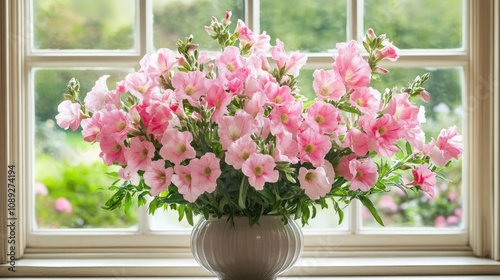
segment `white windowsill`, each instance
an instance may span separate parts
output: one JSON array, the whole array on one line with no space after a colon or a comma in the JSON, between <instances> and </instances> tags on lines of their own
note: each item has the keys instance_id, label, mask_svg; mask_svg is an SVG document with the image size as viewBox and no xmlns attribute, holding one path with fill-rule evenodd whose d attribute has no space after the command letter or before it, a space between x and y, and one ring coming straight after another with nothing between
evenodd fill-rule
<instances>
[{"instance_id":1,"label":"white windowsill","mask_svg":"<svg viewBox=\"0 0 500 280\"><path fill-rule=\"evenodd\" d=\"M307 276L311 277L330 276L366 276L380 276L384 275L401 276L408 276L425 275L429 276L448 275L500 275L500 263L493 260L459 256L455 257L389 257L351 258L347 257L331 258L301 258L292 269L286 272L283 276ZM102 259L97 258L91 259L22 259L16 261L16 273L7 271L8 265L0 265L0 275L20 277L108 277L148 277L209 277L205 279L215 279L212 275L197 264L194 259L188 258L143 258L139 259L129 258ZM401 279L412 279L405 277Z\"/></svg>"}]
</instances>

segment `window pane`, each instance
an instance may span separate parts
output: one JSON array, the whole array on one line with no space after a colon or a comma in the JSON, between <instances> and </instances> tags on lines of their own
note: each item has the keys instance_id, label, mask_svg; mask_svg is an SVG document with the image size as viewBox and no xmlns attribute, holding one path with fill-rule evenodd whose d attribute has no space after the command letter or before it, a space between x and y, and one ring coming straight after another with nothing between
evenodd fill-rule
<instances>
[{"instance_id":1,"label":"window pane","mask_svg":"<svg viewBox=\"0 0 500 280\"><path fill-rule=\"evenodd\" d=\"M70 78L75 77L81 82L80 97L82 101L100 76L107 74L112 75L108 80L109 89L113 89L118 77L124 77L129 71L125 70L111 69L103 70L41 69L34 71L35 109L35 182L34 190L35 194L36 223L39 228L122 228L134 226L137 221L137 213L131 210L127 215L120 211L107 211L101 208L112 193L106 190L115 181L104 173L117 170L115 168L105 166L99 157L99 144L92 144L84 142L80 131L66 131L59 128L55 121L58 105L62 100L62 95Z\"/></svg>"},{"instance_id":2,"label":"window pane","mask_svg":"<svg viewBox=\"0 0 500 280\"><path fill-rule=\"evenodd\" d=\"M88 0L84 1L78 0L33 0L33 15L34 19L33 24L34 40L33 45L35 49L132 49L134 46L135 4L135 0L109 0L105 1L95 0Z\"/></svg>"},{"instance_id":3,"label":"window pane","mask_svg":"<svg viewBox=\"0 0 500 280\"><path fill-rule=\"evenodd\" d=\"M442 173L450 180L450 183L438 178L435 189L436 195L432 200L427 194L418 194L408 190L407 195L398 189L390 193L381 195L375 198L376 203L386 227L434 227L439 228L443 227L458 228L462 225L463 208L462 185L462 157L458 161L454 160ZM430 94L430 102L421 104L426 108L426 122L422 124L422 128L426 134L426 142L429 142L431 137L436 139L441 129L456 125L458 131L462 133L463 118L462 93L461 81L463 74L462 69L408 69L396 68L391 70L389 74L381 77L383 82L373 82L372 85L381 91L387 87L398 86L399 88L419 75L430 72L430 79L423 85ZM363 226L380 228L366 209L362 207ZM411 181L412 175L408 172L408 180Z\"/></svg>"},{"instance_id":4,"label":"window pane","mask_svg":"<svg viewBox=\"0 0 500 280\"><path fill-rule=\"evenodd\" d=\"M260 1L260 27L261 31L266 31L271 37L271 42L273 46L277 37L284 42L286 51L299 50L306 52L322 52L334 49L337 42L342 42L346 41L346 0L323 0L313 1L291 0L277 0L273 1Z\"/></svg>"},{"instance_id":5,"label":"window pane","mask_svg":"<svg viewBox=\"0 0 500 280\"><path fill-rule=\"evenodd\" d=\"M233 1L211 0L194 0L190 1L176 0L155 0L153 3L154 25L154 46L156 49L161 48L177 49L176 44L179 39L183 40L187 37L192 34L194 38L193 42L200 45L200 49L217 51L221 50L216 41L211 38L205 31L204 26L209 26L211 22L211 17L214 16L219 19L224 17L226 11L232 11L232 19L231 30L235 29L237 19L244 19L244 1L240 0Z\"/></svg>"},{"instance_id":6,"label":"window pane","mask_svg":"<svg viewBox=\"0 0 500 280\"><path fill-rule=\"evenodd\" d=\"M450 48L460 48L462 45L462 0L443 0L439 1L431 0L364 0L364 32L369 28L373 28L376 34L381 33L386 33L396 46L402 49L423 48L435 49Z\"/></svg>"}]
</instances>

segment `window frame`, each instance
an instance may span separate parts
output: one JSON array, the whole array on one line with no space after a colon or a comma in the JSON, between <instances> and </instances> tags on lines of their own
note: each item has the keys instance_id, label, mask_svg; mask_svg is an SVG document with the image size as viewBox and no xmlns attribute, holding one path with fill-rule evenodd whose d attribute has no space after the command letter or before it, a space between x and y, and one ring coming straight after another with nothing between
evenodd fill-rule
<instances>
[{"instance_id":1,"label":"window frame","mask_svg":"<svg viewBox=\"0 0 500 280\"><path fill-rule=\"evenodd\" d=\"M460 242L451 244L446 242L450 235L435 235L434 243L406 246L402 243L394 245L396 240L414 239L422 233L401 235L373 233L372 236L378 236L382 242L375 246L373 240L367 240L365 236L349 241L336 234L325 235L307 239L305 256L325 257L330 256L357 256L363 253L391 256L398 255L472 255L500 260L499 235L500 231L499 214L499 171L499 143L500 138L499 103L499 20L500 4L494 0L484 1L465 1L469 27L466 34L470 34L463 46L469 50L464 58L469 66L465 68L467 79L467 102L476 106L467 117L470 139L466 143L469 152L464 161L470 163L463 182L470 186L466 195L469 213L467 233ZM17 205L17 215L20 222L28 221L29 209L21 206L29 205L32 195L28 195L27 190L33 179L31 160L33 143L32 135L33 125L24 112L33 110L29 95L30 91L26 82L29 73L24 60L27 50L24 42L29 39L25 34L25 13L28 6L25 1L6 1L0 4L3 20L0 31L2 37L0 84L4 93L0 95L1 116L0 128L8 133L0 135L0 154L7 155L0 159L0 171L2 182L6 182L7 164L16 164L19 199ZM52 258L61 254L79 257L84 253L102 256L109 254L121 255L131 251L135 253L156 253L162 256L189 256L188 239L185 234L168 236L169 243L162 242L161 252L157 246L165 237L160 234L153 235L148 246L144 244L134 247L119 248L124 244L133 244L132 237L122 232L111 232L95 236L103 241L93 248L75 248L75 243L70 239L65 239L60 236L28 242L29 229L20 225L16 230L16 256L26 258ZM57 63L74 58L82 66L92 66L92 61L97 59L108 66L136 65L143 54L148 51L146 42L152 38L145 27L148 19L139 15L139 34L145 34L146 38L136 37L140 43L139 54L131 55L123 62L115 57L87 56L62 56ZM248 0L246 4L245 11L248 24L258 31L258 1ZM5 262L7 230L4 226L0 231L0 263ZM400 61L404 63L419 65L419 56L404 51ZM312 55L307 65L315 67L324 62ZM6 207L0 207L0 223L5 224L7 217ZM80 234L76 238L84 245L95 242ZM44 59L30 58L30 67L40 66ZM139 9L147 9L150 1L138 0ZM0 189L0 199L6 202L7 189ZM348 6L356 8L357 0L348 0ZM439 61L439 53L428 52ZM348 21L356 22L354 11ZM464 63L449 59L448 64ZM120 243L112 244L117 238ZM348 31L348 36L354 35Z\"/></svg>"}]
</instances>

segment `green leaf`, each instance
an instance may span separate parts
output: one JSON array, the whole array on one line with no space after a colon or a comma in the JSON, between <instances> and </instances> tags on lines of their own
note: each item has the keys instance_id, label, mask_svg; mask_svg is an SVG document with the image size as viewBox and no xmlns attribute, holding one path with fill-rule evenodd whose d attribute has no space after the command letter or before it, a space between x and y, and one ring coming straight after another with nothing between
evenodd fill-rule
<instances>
[{"instance_id":1,"label":"green leaf","mask_svg":"<svg viewBox=\"0 0 500 280\"><path fill-rule=\"evenodd\" d=\"M244 176L243 176L240 187L239 193L238 204L241 209L245 209L246 207L246 197L248 190L248 184Z\"/></svg>"},{"instance_id":2,"label":"green leaf","mask_svg":"<svg viewBox=\"0 0 500 280\"><path fill-rule=\"evenodd\" d=\"M125 197L124 206L125 213L128 213L132 203L132 197L130 193L128 192L127 192Z\"/></svg>"},{"instance_id":3,"label":"green leaf","mask_svg":"<svg viewBox=\"0 0 500 280\"><path fill-rule=\"evenodd\" d=\"M178 215L178 220L179 222L182 221L183 217L184 218L185 211L185 207L184 205L180 205L177 207Z\"/></svg>"},{"instance_id":4,"label":"green leaf","mask_svg":"<svg viewBox=\"0 0 500 280\"><path fill-rule=\"evenodd\" d=\"M191 207L188 205L186 205L185 210L186 220L187 218L188 223L192 226L194 225L193 218L193 213Z\"/></svg>"},{"instance_id":5,"label":"green leaf","mask_svg":"<svg viewBox=\"0 0 500 280\"><path fill-rule=\"evenodd\" d=\"M408 142L406 142L406 149L407 155L411 155L413 153L413 149L410 143Z\"/></svg>"},{"instance_id":6,"label":"green leaf","mask_svg":"<svg viewBox=\"0 0 500 280\"><path fill-rule=\"evenodd\" d=\"M365 196L361 196L357 198L362 202L362 203L370 212L376 221L382 226L384 226L384 224L376 209L371 201Z\"/></svg>"}]
</instances>

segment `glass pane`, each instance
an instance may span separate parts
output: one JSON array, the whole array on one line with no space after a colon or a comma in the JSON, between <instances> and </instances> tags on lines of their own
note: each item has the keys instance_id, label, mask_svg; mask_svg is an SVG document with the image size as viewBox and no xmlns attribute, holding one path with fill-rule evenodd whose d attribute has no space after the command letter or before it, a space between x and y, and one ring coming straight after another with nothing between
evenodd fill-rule
<instances>
[{"instance_id":1,"label":"glass pane","mask_svg":"<svg viewBox=\"0 0 500 280\"><path fill-rule=\"evenodd\" d=\"M161 48L177 49L176 44L179 39L183 40L187 37L192 34L194 38L193 42L200 45L200 49L217 51L221 49L216 42L205 31L204 26L209 26L211 22L211 17L214 16L219 19L224 17L226 11L232 11L231 30L234 30L238 19L244 20L244 1L240 0L234 1L210 0L193 0L189 1L177 0L155 0L153 3L154 25L154 45L156 49Z\"/></svg>"},{"instance_id":2,"label":"glass pane","mask_svg":"<svg viewBox=\"0 0 500 280\"><path fill-rule=\"evenodd\" d=\"M154 215L149 215L149 219L150 229L154 231L178 230L191 230L192 226L187 222L186 218L179 222L178 217L178 212L174 210L169 210L163 211L159 208ZM195 225L200 217L195 216L193 219Z\"/></svg>"},{"instance_id":3,"label":"glass pane","mask_svg":"<svg viewBox=\"0 0 500 280\"><path fill-rule=\"evenodd\" d=\"M407 195L398 189L391 193L385 194L372 198L376 203L386 227L437 227L460 228L462 224L463 208L462 183L462 157L458 160L453 160L443 173L450 181L450 183L438 178L435 189L436 195L432 200L427 194L418 194L408 191ZM426 134L426 142L429 142L431 137L436 139L441 129L456 125L458 131L462 134L463 118L462 91L462 82L463 70L455 68L449 69L410 69L395 68L390 69L390 73L381 77L383 82L373 82L372 85L381 91L396 84L399 88L419 75L430 72L430 79L423 85L430 94L430 102L419 104L424 106L426 110L426 122L422 124L422 128ZM381 229L363 206L361 214L364 226ZM407 174L410 182L411 173Z\"/></svg>"},{"instance_id":4,"label":"glass pane","mask_svg":"<svg viewBox=\"0 0 500 280\"><path fill-rule=\"evenodd\" d=\"M135 0L109 0L105 1L95 0L33 0L33 32L34 40L33 45L35 49L132 49L134 46L134 30L136 14L135 4Z\"/></svg>"},{"instance_id":5,"label":"glass pane","mask_svg":"<svg viewBox=\"0 0 500 280\"><path fill-rule=\"evenodd\" d=\"M55 121L58 105L62 100L62 95L70 78L75 77L81 82L80 97L82 101L100 76L107 74L112 75L108 80L108 86L111 90L120 77L124 77L129 71L118 69L95 70L51 69L41 69L34 71L35 113L35 180L34 191L36 195L35 203L36 223L39 228L125 228L135 226L137 221L137 212L131 210L127 215L122 211L107 211L100 208L113 194L106 189L114 182L112 178L106 175L106 172L116 171L116 168L105 166L99 157L99 145L84 142L80 131L66 131L59 128Z\"/></svg>"},{"instance_id":6,"label":"glass pane","mask_svg":"<svg viewBox=\"0 0 500 280\"><path fill-rule=\"evenodd\" d=\"M460 48L462 45L462 9L463 5L461 0L444 0L440 1L430 0L364 0L364 32L369 28L373 28L376 34L385 33L393 41L394 45L402 49L422 48L427 49Z\"/></svg>"},{"instance_id":7,"label":"glass pane","mask_svg":"<svg viewBox=\"0 0 500 280\"><path fill-rule=\"evenodd\" d=\"M342 42L346 41L346 0L323 0L313 1L291 0L276 0L274 1L260 1L260 27L261 31L266 31L271 37L271 44L275 45L276 38L279 38L284 44L287 51L299 50L305 52L322 52L334 49L337 42Z\"/></svg>"}]
</instances>

